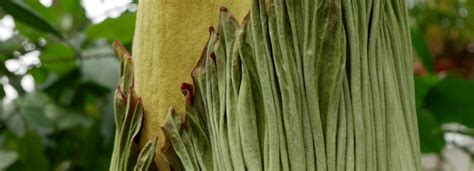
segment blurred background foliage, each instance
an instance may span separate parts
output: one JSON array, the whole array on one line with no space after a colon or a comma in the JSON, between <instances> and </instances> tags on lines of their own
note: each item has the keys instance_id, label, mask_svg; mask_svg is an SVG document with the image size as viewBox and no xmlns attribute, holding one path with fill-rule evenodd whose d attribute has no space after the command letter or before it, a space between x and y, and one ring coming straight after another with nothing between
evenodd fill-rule
<instances>
[{"instance_id":1,"label":"blurred background foliage","mask_svg":"<svg viewBox=\"0 0 474 171\"><path fill-rule=\"evenodd\" d=\"M26 0L17 1L11 0L0 0L0 102L0 170L107 170L113 144L114 126L112 96L118 77L119 65L111 48L111 42L116 39L130 48L134 29L136 4L133 0L117 2L92 0L54 0L50 1ZM103 8L98 9L97 5L107 6ZM9 31L14 31L9 35L5 35Z\"/></svg>"},{"instance_id":2,"label":"blurred background foliage","mask_svg":"<svg viewBox=\"0 0 474 171\"><path fill-rule=\"evenodd\" d=\"M113 40L118 39L130 49L132 41L135 19L136 1L125 0L0 0L0 170L107 170L113 143L114 123L112 101L112 95L118 76L119 67L110 45ZM408 0L410 12L412 40L414 49L416 98L421 146L423 153L437 155L434 170L442 169L448 162L443 152L449 148L459 149L469 156L474 154L474 16L474 1L466 0ZM111 7L100 10L97 6Z\"/></svg>"},{"instance_id":3,"label":"blurred background foliage","mask_svg":"<svg viewBox=\"0 0 474 171\"><path fill-rule=\"evenodd\" d=\"M412 41L415 53L415 63L414 67L416 92L416 101L421 147L422 152L426 154L434 154L438 158L432 170L473 170L472 162L474 151L474 37L474 1L470 0L410 0L410 10ZM468 156L468 167L458 167L455 159L451 159L445 154L454 149L462 151L463 155Z\"/></svg>"}]
</instances>

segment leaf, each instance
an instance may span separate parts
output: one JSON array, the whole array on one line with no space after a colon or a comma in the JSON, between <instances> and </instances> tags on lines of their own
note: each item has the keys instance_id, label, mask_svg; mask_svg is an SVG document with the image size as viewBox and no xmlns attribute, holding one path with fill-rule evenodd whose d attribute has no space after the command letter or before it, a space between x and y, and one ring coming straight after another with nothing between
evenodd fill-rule
<instances>
[{"instance_id":1,"label":"leaf","mask_svg":"<svg viewBox=\"0 0 474 171\"><path fill-rule=\"evenodd\" d=\"M82 33L76 34L88 25L89 21L85 14L85 10L80 3L80 0L54 1L51 7L46 7L37 0L24 0L23 3L35 11L38 15L45 19L55 28L62 32L67 33L72 33L70 37L75 38ZM34 28L27 24L20 22L16 22L16 29L24 36L28 38L33 42L37 42L41 38L49 38L44 33L39 30Z\"/></svg>"},{"instance_id":2,"label":"leaf","mask_svg":"<svg viewBox=\"0 0 474 171\"><path fill-rule=\"evenodd\" d=\"M21 40L16 38L11 38L9 39L4 41L0 41L0 54L5 55L9 55L9 56L13 54L13 52L24 48L21 45ZM3 61L7 59L7 56L2 56L1 58L0 56L0 60Z\"/></svg>"},{"instance_id":3,"label":"leaf","mask_svg":"<svg viewBox=\"0 0 474 171\"><path fill-rule=\"evenodd\" d=\"M13 133L17 136L21 136L25 135L26 131L26 124L22 117L21 116L17 114L13 114L9 120L8 120L7 124L7 128Z\"/></svg>"},{"instance_id":4,"label":"leaf","mask_svg":"<svg viewBox=\"0 0 474 171\"><path fill-rule=\"evenodd\" d=\"M51 98L56 100L60 103L58 104L67 105L73 105L69 103L73 97L71 97L78 93L77 92L75 91L83 91L82 89L78 88L78 84L80 83L81 74L79 70L80 69L75 68L71 71L61 76L50 79L47 83L43 83L38 89L42 90L48 94ZM74 104L74 105L70 107L81 107L81 105L79 104ZM84 94L79 93L80 96L83 97L86 95ZM66 82L69 84L64 84Z\"/></svg>"},{"instance_id":5,"label":"leaf","mask_svg":"<svg viewBox=\"0 0 474 171\"><path fill-rule=\"evenodd\" d=\"M15 20L18 20L24 23L33 27L38 30L45 32L50 33L58 37L58 38L65 39L64 35L58 30L55 28L49 23L41 16L35 11L24 4L18 1L8 0L4 0L0 1L0 7L7 13L13 16Z\"/></svg>"},{"instance_id":6,"label":"leaf","mask_svg":"<svg viewBox=\"0 0 474 171\"><path fill-rule=\"evenodd\" d=\"M26 126L25 122L21 116L17 111L17 108L19 108L18 104L14 103L17 101L6 102L4 101L2 102L0 99L0 103L1 102L4 103L1 109L0 110L0 122L4 122L2 123L7 125L6 126L7 130L11 132L17 136L23 136L26 132ZM5 126L0 123L0 127Z\"/></svg>"},{"instance_id":7,"label":"leaf","mask_svg":"<svg viewBox=\"0 0 474 171\"><path fill-rule=\"evenodd\" d=\"M135 25L136 13L126 13L117 18L110 18L99 24L88 27L85 32L89 40L94 40L100 38L104 38L111 42L117 39L121 41L122 43L126 44L132 41Z\"/></svg>"},{"instance_id":8,"label":"leaf","mask_svg":"<svg viewBox=\"0 0 474 171\"><path fill-rule=\"evenodd\" d=\"M421 152L426 153L440 153L443 148L445 144L443 133L441 129L441 125L435 118L432 113L429 112L425 110L420 110L416 113L418 113L418 120L419 132L421 148Z\"/></svg>"},{"instance_id":9,"label":"leaf","mask_svg":"<svg viewBox=\"0 0 474 171\"><path fill-rule=\"evenodd\" d=\"M47 114L44 109L49 102L48 96L39 92L35 92L37 93L28 94L22 98L18 99L20 103L20 107L19 105L21 115L26 121L30 127L34 128L38 133L43 134L48 134L53 132L53 125L52 120L45 114Z\"/></svg>"},{"instance_id":10,"label":"leaf","mask_svg":"<svg viewBox=\"0 0 474 171\"><path fill-rule=\"evenodd\" d=\"M25 0L24 3L34 9L42 16L52 22L52 24L61 28L62 30L67 31L72 29L76 29L81 30L76 26L81 26L86 23L88 23L88 19L85 13L85 10L81 4L80 0L55 1L54 0L51 7L46 7L41 4L38 0Z\"/></svg>"},{"instance_id":11,"label":"leaf","mask_svg":"<svg viewBox=\"0 0 474 171\"><path fill-rule=\"evenodd\" d=\"M9 169L14 170L26 170L45 171L50 170L49 162L44 153L45 151L45 147L43 142L40 136L35 132L30 130L23 137L17 138L19 139L14 138L10 140L9 145L17 151L19 156L19 161L12 165Z\"/></svg>"},{"instance_id":12,"label":"leaf","mask_svg":"<svg viewBox=\"0 0 474 171\"><path fill-rule=\"evenodd\" d=\"M424 38L423 37L420 33L418 29L411 29L411 39L413 47L417 54L421 59L425 68L429 73L433 73L434 72L433 67L432 58L429 50Z\"/></svg>"},{"instance_id":13,"label":"leaf","mask_svg":"<svg viewBox=\"0 0 474 171\"><path fill-rule=\"evenodd\" d=\"M414 77L415 83L415 87L416 103L416 107L417 109L421 108L424 102L424 100L426 96L432 87L436 85L439 81L439 79L434 75L426 75L428 76L419 77L421 76L416 76Z\"/></svg>"},{"instance_id":14,"label":"leaf","mask_svg":"<svg viewBox=\"0 0 474 171\"><path fill-rule=\"evenodd\" d=\"M426 108L433 112L438 121L442 123L451 122L457 122L465 125L472 128L474 127L474 87L474 80L466 80L459 78L446 78L438 83L428 94L425 99L426 99L425 104Z\"/></svg>"},{"instance_id":15,"label":"leaf","mask_svg":"<svg viewBox=\"0 0 474 171\"><path fill-rule=\"evenodd\" d=\"M4 150L0 150L0 170L4 170L5 169L18 160L18 156L17 152L9 150L9 151Z\"/></svg>"},{"instance_id":16,"label":"leaf","mask_svg":"<svg viewBox=\"0 0 474 171\"><path fill-rule=\"evenodd\" d=\"M49 74L50 72L46 69L43 67L35 67L37 68L33 68L29 70L28 69L28 74L32 75L34 79L35 83L37 87L41 87L43 83L44 83L49 80L48 79L50 75Z\"/></svg>"},{"instance_id":17,"label":"leaf","mask_svg":"<svg viewBox=\"0 0 474 171\"><path fill-rule=\"evenodd\" d=\"M92 122L91 118L89 118L76 112L66 108L63 108L59 106L52 103L48 104L45 108L45 112L49 114L47 115L53 120L56 127L58 131L79 127L87 127L91 126Z\"/></svg>"},{"instance_id":18,"label":"leaf","mask_svg":"<svg viewBox=\"0 0 474 171\"><path fill-rule=\"evenodd\" d=\"M52 26L56 26L58 25L56 21L58 20L59 15L55 14L56 13L52 8L48 8L41 4L40 1L34 0L23 0L25 1L21 1L30 8L34 10L37 14L48 21ZM33 27L29 24L24 22L17 19L16 21L15 19L15 29L18 30L21 35L27 38L33 43L38 43L41 37L42 38L47 38L48 34L40 30ZM51 35L54 36L56 35Z\"/></svg>"},{"instance_id":19,"label":"leaf","mask_svg":"<svg viewBox=\"0 0 474 171\"><path fill-rule=\"evenodd\" d=\"M40 1L36 0L23 0L23 3L32 9L42 17L48 20L52 25L56 25L57 23L58 17L61 17L58 15L58 11L54 9L51 7L45 7Z\"/></svg>"},{"instance_id":20,"label":"leaf","mask_svg":"<svg viewBox=\"0 0 474 171\"><path fill-rule=\"evenodd\" d=\"M85 13L85 10L81 4L81 0L68 0L66 1L53 1L53 3L52 7L50 7L54 12L55 16L56 15L62 16L57 20L57 25L63 25L62 29L67 30L76 29L80 32L82 30L86 23L89 23L89 19L87 17ZM64 25L65 21L66 22L72 23L69 25ZM68 21L68 20L72 20L73 21Z\"/></svg>"},{"instance_id":21,"label":"leaf","mask_svg":"<svg viewBox=\"0 0 474 171\"><path fill-rule=\"evenodd\" d=\"M152 162L154 161L153 158L155 153L156 143L156 138L151 141L147 142L139 154L137 160L134 170L137 171L144 171L149 170L150 167Z\"/></svg>"},{"instance_id":22,"label":"leaf","mask_svg":"<svg viewBox=\"0 0 474 171\"><path fill-rule=\"evenodd\" d=\"M116 86L117 82L119 78L120 64L113 54L112 48L108 47L100 47L103 51L99 52L95 52L98 54L90 54L93 56L98 58L91 58L84 60L81 66L81 70L83 74L83 79L88 81L92 81L100 85L108 88L112 91ZM84 56L87 56L87 51L84 51ZM93 50L88 50L91 51Z\"/></svg>"},{"instance_id":23,"label":"leaf","mask_svg":"<svg viewBox=\"0 0 474 171\"><path fill-rule=\"evenodd\" d=\"M63 44L52 44L45 47L47 48L44 49L39 57L44 68L58 76L61 76L66 74L70 72L74 69L76 68L76 64L75 59L76 61L74 50Z\"/></svg>"},{"instance_id":24,"label":"leaf","mask_svg":"<svg viewBox=\"0 0 474 171\"><path fill-rule=\"evenodd\" d=\"M2 98L5 97L5 93L3 87L3 83L0 87L0 99L4 99Z\"/></svg>"}]
</instances>

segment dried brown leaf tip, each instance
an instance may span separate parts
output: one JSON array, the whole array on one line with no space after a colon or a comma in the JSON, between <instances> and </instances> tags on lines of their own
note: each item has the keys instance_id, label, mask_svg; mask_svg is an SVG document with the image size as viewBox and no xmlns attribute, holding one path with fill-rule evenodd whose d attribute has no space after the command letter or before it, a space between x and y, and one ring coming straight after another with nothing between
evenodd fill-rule
<instances>
[{"instance_id":1,"label":"dried brown leaf tip","mask_svg":"<svg viewBox=\"0 0 474 171\"><path fill-rule=\"evenodd\" d=\"M194 92L193 85L187 83L183 83L181 86L181 90L183 94L185 97L185 102L186 106L192 106L192 101L194 96Z\"/></svg>"},{"instance_id":2,"label":"dried brown leaf tip","mask_svg":"<svg viewBox=\"0 0 474 171\"><path fill-rule=\"evenodd\" d=\"M123 45L123 44L120 43L120 41L116 40L114 41L112 46L117 56L121 62L125 60L126 59L131 59L131 55L128 51Z\"/></svg>"}]
</instances>

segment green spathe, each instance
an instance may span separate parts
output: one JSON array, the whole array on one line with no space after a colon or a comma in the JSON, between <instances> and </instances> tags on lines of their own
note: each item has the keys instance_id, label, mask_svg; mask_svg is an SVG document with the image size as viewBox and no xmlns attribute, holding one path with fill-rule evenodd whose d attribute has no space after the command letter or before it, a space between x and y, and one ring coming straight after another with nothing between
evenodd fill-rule
<instances>
[{"instance_id":1,"label":"green spathe","mask_svg":"<svg viewBox=\"0 0 474 171\"><path fill-rule=\"evenodd\" d=\"M254 0L248 17L240 25L226 9L221 8L219 30L210 29L210 38L199 62L193 73L194 87L187 85L182 87L187 99L186 116L178 115L171 109L163 128L167 141L172 145L164 148L166 159L174 170L368 170L420 170L418 130L416 119L412 67L412 55L409 36L407 11L405 1L383 1L379 0L359 1L352 0L330 1L270 1Z\"/></svg>"},{"instance_id":2,"label":"green spathe","mask_svg":"<svg viewBox=\"0 0 474 171\"><path fill-rule=\"evenodd\" d=\"M210 36L199 61L192 73L193 85L183 84L181 89L185 97L185 115L178 114L171 106L165 122L162 126L164 146L158 148L164 164L169 164L172 170L360 170L420 170L418 130L416 120L411 53L405 1L355 1L351 0L331 1L272 1L254 0L250 12L241 24L225 8L221 8L218 30L209 29ZM133 65L131 57L122 46L116 43L116 51L122 62L122 76L117 90L115 110L117 129L111 170L147 170L151 168L157 139L150 141L140 150L135 142L142 127L143 107L141 100L134 92Z\"/></svg>"}]
</instances>

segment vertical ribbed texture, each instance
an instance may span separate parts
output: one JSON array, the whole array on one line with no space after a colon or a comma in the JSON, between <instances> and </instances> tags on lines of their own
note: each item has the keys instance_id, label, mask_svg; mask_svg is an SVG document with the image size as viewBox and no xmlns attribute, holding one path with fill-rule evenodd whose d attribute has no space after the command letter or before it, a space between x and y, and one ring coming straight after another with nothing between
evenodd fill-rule
<instances>
[{"instance_id":1,"label":"vertical ribbed texture","mask_svg":"<svg viewBox=\"0 0 474 171\"><path fill-rule=\"evenodd\" d=\"M134 51L138 55L137 84L152 82L163 74L180 76L180 68L170 68L171 63L192 64L181 60L192 60L195 53L186 49L202 45L206 45L197 66L192 72L194 86L184 84L181 91L186 95L186 116L180 115L171 109L162 128L168 145L163 148L164 156L174 170L316 170L320 171L349 170L363 171L382 170L420 170L418 132L415 108L412 69L412 54L409 35L406 1L375 0L252 0L250 13L240 24L226 8L222 8L217 31L211 28L207 44L195 39L188 39L180 47L166 45L173 43L136 37L135 47L158 48L148 56ZM172 91L179 85L167 84L163 91L158 79L157 87L144 87L137 89L141 96L153 96L158 99L148 103L165 108L159 100L179 95L159 93ZM158 38L177 35L200 34L193 28L167 31L157 26L155 31L137 29L145 35L159 34ZM186 3L179 1L163 9L170 8L167 15L178 16L174 21L193 22L200 20L201 16L186 17L173 14ZM139 23L146 21L145 26L152 23L139 13ZM162 57L161 50L170 51L169 56ZM140 9L157 10L141 4ZM165 14L163 21L158 17L158 23L167 21ZM148 109L144 98L145 111L154 109ZM148 122L145 114L145 130ZM140 79L141 74L149 76ZM162 120L164 113L158 113Z\"/></svg>"}]
</instances>

